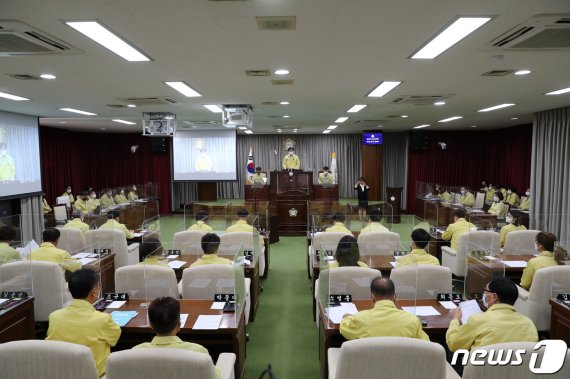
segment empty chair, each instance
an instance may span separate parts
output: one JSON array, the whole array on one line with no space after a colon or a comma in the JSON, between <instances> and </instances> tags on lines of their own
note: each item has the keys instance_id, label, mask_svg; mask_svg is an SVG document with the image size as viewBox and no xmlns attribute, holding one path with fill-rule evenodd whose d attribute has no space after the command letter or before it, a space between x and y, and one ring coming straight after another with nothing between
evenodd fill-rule
<instances>
[{"instance_id":1,"label":"empty chair","mask_svg":"<svg viewBox=\"0 0 570 379\"><path fill-rule=\"evenodd\" d=\"M315 257L317 253L316 252L322 249L329 250L334 254L341 238L348 235L352 236L353 235L348 233L332 232L320 232L315 234L311 244L308 250L308 270L311 278L313 274L313 266L316 259Z\"/></svg>"},{"instance_id":2,"label":"empty chair","mask_svg":"<svg viewBox=\"0 0 570 379\"><path fill-rule=\"evenodd\" d=\"M27 379L31 378L54 379L72 378L91 379L98 379L98 374L91 350L85 346L65 342L44 340L24 340L0 344L0 371L2 379Z\"/></svg>"},{"instance_id":3,"label":"empty chair","mask_svg":"<svg viewBox=\"0 0 570 379\"><path fill-rule=\"evenodd\" d=\"M146 348L126 350L112 353L107 360L106 379L154 379L158 378L181 379L216 379L215 368L220 370L222 379L234 379L234 368L236 357L234 353L221 353L218 358L215 367L211 357L207 354L172 348Z\"/></svg>"},{"instance_id":4,"label":"empty chair","mask_svg":"<svg viewBox=\"0 0 570 379\"><path fill-rule=\"evenodd\" d=\"M570 266L564 265L559 266L553 266L542 268L536 271L529 291L518 286L519 296L514 305L516 310L530 318L535 324L538 331L550 331L551 307L548 300L560 293L570 293Z\"/></svg>"},{"instance_id":5,"label":"empty chair","mask_svg":"<svg viewBox=\"0 0 570 379\"><path fill-rule=\"evenodd\" d=\"M128 293L130 298L151 300L160 297L165 297L169 296L178 299L180 296L175 273L173 269L156 265L144 265L133 265L121 267L115 271L115 290L120 293Z\"/></svg>"},{"instance_id":6,"label":"empty chair","mask_svg":"<svg viewBox=\"0 0 570 379\"><path fill-rule=\"evenodd\" d=\"M484 205L485 199L485 195L487 195L483 192L477 192L475 202L473 208L478 209L482 209Z\"/></svg>"},{"instance_id":7,"label":"empty chair","mask_svg":"<svg viewBox=\"0 0 570 379\"><path fill-rule=\"evenodd\" d=\"M369 233L359 234L358 241L359 250L361 255L393 255L395 251L400 250L400 245L401 241L398 233L390 232L375 232Z\"/></svg>"},{"instance_id":8,"label":"empty chair","mask_svg":"<svg viewBox=\"0 0 570 379\"><path fill-rule=\"evenodd\" d=\"M537 230L522 230L518 231L513 231L508 233L506 237L505 244L503 250L503 254L508 255L527 255L532 254L536 252L534 244L536 240L536 235L541 231Z\"/></svg>"},{"instance_id":9,"label":"empty chair","mask_svg":"<svg viewBox=\"0 0 570 379\"><path fill-rule=\"evenodd\" d=\"M173 249L181 251L181 254L201 255L203 252L201 248L201 240L202 236L209 232L205 231L199 230L192 230L190 231L183 231L175 233L173 237Z\"/></svg>"},{"instance_id":10,"label":"empty chair","mask_svg":"<svg viewBox=\"0 0 570 379\"><path fill-rule=\"evenodd\" d=\"M438 293L452 293L452 273L450 268L441 266L431 265L420 265L414 266L407 266L398 268L391 271L390 278L394 283L396 291L397 298L404 299L435 299Z\"/></svg>"},{"instance_id":11,"label":"empty chair","mask_svg":"<svg viewBox=\"0 0 570 379\"><path fill-rule=\"evenodd\" d=\"M53 207L55 222L56 220L56 225L64 225L67 221L67 209L65 205L59 205Z\"/></svg>"},{"instance_id":12,"label":"empty chair","mask_svg":"<svg viewBox=\"0 0 570 379\"><path fill-rule=\"evenodd\" d=\"M72 254L81 251L85 249L85 240L82 231L78 229L72 228L67 228L61 227L57 229L60 231L60 237L58 241L58 248L62 249Z\"/></svg>"},{"instance_id":13,"label":"empty chair","mask_svg":"<svg viewBox=\"0 0 570 379\"><path fill-rule=\"evenodd\" d=\"M447 362L444 348L439 344L427 341L402 337L371 337L344 342L341 348L328 348L328 361L329 379L357 378L362 379L375 379L382 377L382 373L389 373L388 377L403 379L432 378L460 378Z\"/></svg>"},{"instance_id":14,"label":"empty chair","mask_svg":"<svg viewBox=\"0 0 570 379\"><path fill-rule=\"evenodd\" d=\"M85 235L86 246L92 246L93 248L104 249L110 249L115 255L114 259L115 269L125 266L135 264L139 262L139 245L137 242L128 246L125 235L121 230L105 229L99 229L95 230L89 230Z\"/></svg>"},{"instance_id":15,"label":"empty chair","mask_svg":"<svg viewBox=\"0 0 570 379\"><path fill-rule=\"evenodd\" d=\"M499 233L491 231L470 231L472 232L465 233L459 237L458 247L457 251L445 246L442 247L442 266L449 267L454 275L461 277L464 277L466 273L467 260L467 256L470 250L483 250L488 251L489 254L500 254L499 239Z\"/></svg>"},{"instance_id":16,"label":"empty chair","mask_svg":"<svg viewBox=\"0 0 570 379\"><path fill-rule=\"evenodd\" d=\"M220 246L218 252L219 255L224 255L226 250L231 254L235 254L236 252L232 247L237 245L241 245L243 250L254 252L254 243L256 243L257 247L256 249L259 255L259 275L263 276L265 272L265 262L264 247L260 238L256 237L254 242L254 234L250 232L232 232L230 233L225 233L220 236Z\"/></svg>"}]
</instances>

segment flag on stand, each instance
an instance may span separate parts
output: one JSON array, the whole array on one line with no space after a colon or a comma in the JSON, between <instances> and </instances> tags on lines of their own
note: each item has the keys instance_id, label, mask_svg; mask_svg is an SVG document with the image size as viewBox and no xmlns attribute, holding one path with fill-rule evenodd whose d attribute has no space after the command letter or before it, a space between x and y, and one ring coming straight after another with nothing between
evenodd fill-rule
<instances>
[{"instance_id":1,"label":"flag on stand","mask_svg":"<svg viewBox=\"0 0 570 379\"><path fill-rule=\"evenodd\" d=\"M246 179L251 179L252 176L255 171L255 167L254 158L251 146L250 148L247 163L246 167L247 171L246 175Z\"/></svg>"},{"instance_id":2,"label":"flag on stand","mask_svg":"<svg viewBox=\"0 0 570 379\"><path fill-rule=\"evenodd\" d=\"M337 177L337 169L336 156L336 152L332 152L331 157L331 159L330 170L333 176L333 184L338 184Z\"/></svg>"}]
</instances>

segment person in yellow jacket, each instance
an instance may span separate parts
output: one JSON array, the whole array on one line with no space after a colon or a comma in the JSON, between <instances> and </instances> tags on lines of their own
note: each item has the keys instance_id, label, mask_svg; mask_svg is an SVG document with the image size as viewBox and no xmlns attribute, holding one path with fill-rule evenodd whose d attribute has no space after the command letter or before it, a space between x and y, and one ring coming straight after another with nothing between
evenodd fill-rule
<instances>
[{"instance_id":1,"label":"person in yellow jacket","mask_svg":"<svg viewBox=\"0 0 570 379\"><path fill-rule=\"evenodd\" d=\"M86 202L89 212L92 212L99 207L100 207L101 204L99 199L97 199L97 195L95 191L90 191L89 194L89 198Z\"/></svg>"},{"instance_id":2,"label":"person in yellow jacket","mask_svg":"<svg viewBox=\"0 0 570 379\"><path fill-rule=\"evenodd\" d=\"M492 201L495 193L495 190L492 184L490 184L488 185L490 186L486 187L485 192L486 192L485 201L490 202Z\"/></svg>"},{"instance_id":3,"label":"person in yellow jacket","mask_svg":"<svg viewBox=\"0 0 570 379\"><path fill-rule=\"evenodd\" d=\"M66 228L72 228L81 230L84 235L89 229L89 225L84 222L83 221L86 214L86 212L75 210L74 210L72 214L72 220L67 222L64 226Z\"/></svg>"},{"instance_id":4,"label":"person in yellow jacket","mask_svg":"<svg viewBox=\"0 0 570 379\"><path fill-rule=\"evenodd\" d=\"M436 185L436 191L438 192L437 196L442 199L443 202L447 203L451 203L453 199L452 198L451 194L448 192L447 187L440 185Z\"/></svg>"},{"instance_id":5,"label":"person in yellow jacket","mask_svg":"<svg viewBox=\"0 0 570 379\"><path fill-rule=\"evenodd\" d=\"M504 247L506 241L506 237L510 232L515 231L528 230L524 225L519 224L520 212L512 210L506 215L506 221L508 224L504 226L500 229L500 247Z\"/></svg>"},{"instance_id":6,"label":"person in yellow jacket","mask_svg":"<svg viewBox=\"0 0 570 379\"><path fill-rule=\"evenodd\" d=\"M465 220L466 214L465 210L460 208L454 212L454 223L449 225L444 233L443 233L441 238L444 240L451 240L451 247L454 251L458 249L459 237L463 234L468 232L473 229L476 229L476 226L470 223Z\"/></svg>"},{"instance_id":7,"label":"person in yellow jacket","mask_svg":"<svg viewBox=\"0 0 570 379\"><path fill-rule=\"evenodd\" d=\"M76 200L73 205L73 209L80 211L89 212L89 206L87 202L87 194L86 192L82 192L80 193L79 193Z\"/></svg>"},{"instance_id":8,"label":"person in yellow jacket","mask_svg":"<svg viewBox=\"0 0 570 379\"><path fill-rule=\"evenodd\" d=\"M368 267L368 265L363 262L359 260L360 257L358 244L356 239L352 236L345 236L340 239L335 252L335 262L332 262L329 266L329 268L347 267L351 266L356 267Z\"/></svg>"},{"instance_id":9,"label":"person in yellow jacket","mask_svg":"<svg viewBox=\"0 0 570 379\"><path fill-rule=\"evenodd\" d=\"M33 250L28 256L32 260L46 261L51 262L58 263L62 269L62 273L66 271L73 272L80 269L82 265L79 261L71 256L67 251L57 248L58 243L61 233L57 228L47 228L42 232L43 242L38 249Z\"/></svg>"},{"instance_id":10,"label":"person in yellow jacket","mask_svg":"<svg viewBox=\"0 0 570 379\"><path fill-rule=\"evenodd\" d=\"M507 190L507 195L505 199L506 202L512 207L517 207L520 202L520 199L518 195L513 187L509 187Z\"/></svg>"},{"instance_id":11,"label":"person in yellow jacket","mask_svg":"<svg viewBox=\"0 0 570 379\"><path fill-rule=\"evenodd\" d=\"M538 333L534 324L528 317L516 312L513 306L518 297L518 291L516 286L509 278L496 278L488 283L484 291L483 301L487 308L485 312L471 315L464 325L460 324L462 313L459 307L455 309L453 318L446 333L446 342L451 351L462 349L470 350L480 347L499 343L514 342L538 342Z\"/></svg>"},{"instance_id":12,"label":"person in yellow jacket","mask_svg":"<svg viewBox=\"0 0 570 379\"><path fill-rule=\"evenodd\" d=\"M18 261L22 259L19 252L9 245L17 238L18 233L15 227L9 225L5 225L0 227L0 265L14 261Z\"/></svg>"},{"instance_id":13,"label":"person in yellow jacket","mask_svg":"<svg viewBox=\"0 0 570 379\"><path fill-rule=\"evenodd\" d=\"M193 263L190 267L194 267L199 266L210 264L231 264L231 261L228 259L220 257L216 254L220 245L220 238L217 234L213 233L208 233L202 236L201 243L202 249L204 253L203 256Z\"/></svg>"},{"instance_id":14,"label":"person in yellow jacket","mask_svg":"<svg viewBox=\"0 0 570 379\"><path fill-rule=\"evenodd\" d=\"M507 205L503 203L503 196L502 192L498 191L497 190L493 199L493 203L489 209L487 213L495 215L498 217L505 217L508 209Z\"/></svg>"},{"instance_id":15,"label":"person in yellow jacket","mask_svg":"<svg viewBox=\"0 0 570 379\"><path fill-rule=\"evenodd\" d=\"M116 205L114 200L113 197L112 191L110 188L107 192L102 195L100 199L100 203L103 208L108 208L112 207Z\"/></svg>"},{"instance_id":16,"label":"person in yellow jacket","mask_svg":"<svg viewBox=\"0 0 570 379\"><path fill-rule=\"evenodd\" d=\"M388 278L375 278L370 285L374 308L367 310L361 311L353 315L345 315L342 320L340 326L340 333L348 340L370 337L393 336L413 338L425 340L429 341L429 337L423 330L419 318L414 315L400 309L394 303L396 299L394 283Z\"/></svg>"},{"instance_id":17,"label":"person in yellow jacket","mask_svg":"<svg viewBox=\"0 0 570 379\"><path fill-rule=\"evenodd\" d=\"M287 170L294 169L299 170L300 168L300 161L297 155L294 154L294 147L290 147L286 150L288 150L288 154L283 158L282 167L283 169Z\"/></svg>"},{"instance_id":18,"label":"person in yellow jacket","mask_svg":"<svg viewBox=\"0 0 570 379\"><path fill-rule=\"evenodd\" d=\"M430 234L425 230L420 228L414 230L411 235L411 246L412 250L411 253L399 259L396 269L401 267L419 264L440 265L438 258L428 253L425 249L428 244L430 239Z\"/></svg>"},{"instance_id":19,"label":"person in yellow jacket","mask_svg":"<svg viewBox=\"0 0 570 379\"><path fill-rule=\"evenodd\" d=\"M128 203L128 200L126 196L125 197L125 193L124 189L121 189L119 193L117 193L114 197L115 203L118 204Z\"/></svg>"},{"instance_id":20,"label":"person in yellow jacket","mask_svg":"<svg viewBox=\"0 0 570 379\"><path fill-rule=\"evenodd\" d=\"M15 165L13 159L7 152L7 145L3 141L0 145L0 181L15 181Z\"/></svg>"},{"instance_id":21,"label":"person in yellow jacket","mask_svg":"<svg viewBox=\"0 0 570 379\"><path fill-rule=\"evenodd\" d=\"M525 193L525 197L522 198L519 207L519 209L523 210L527 210L529 209L531 205L530 188L528 188Z\"/></svg>"},{"instance_id":22,"label":"person in yellow jacket","mask_svg":"<svg viewBox=\"0 0 570 379\"><path fill-rule=\"evenodd\" d=\"M44 193L42 196L43 209L43 213L46 214L52 212L52 209L48 203L48 202Z\"/></svg>"},{"instance_id":23,"label":"person in yellow jacket","mask_svg":"<svg viewBox=\"0 0 570 379\"><path fill-rule=\"evenodd\" d=\"M133 232L130 230L123 224L119 222L120 216L119 212L115 211L109 211L107 214L108 218L107 222L99 227L99 229L110 229L122 231L125 235L128 240L134 238Z\"/></svg>"},{"instance_id":24,"label":"person in yellow jacket","mask_svg":"<svg viewBox=\"0 0 570 379\"><path fill-rule=\"evenodd\" d=\"M333 215L333 226L326 228L325 232L335 232L348 233L352 234L352 233L344 224L345 218L344 214L338 212Z\"/></svg>"},{"instance_id":25,"label":"person in yellow jacket","mask_svg":"<svg viewBox=\"0 0 570 379\"><path fill-rule=\"evenodd\" d=\"M255 173L245 181L247 185L251 185L256 184L257 186L261 185L265 185L267 182L267 177L266 173L261 171L261 166L260 168L259 166L255 168Z\"/></svg>"},{"instance_id":26,"label":"person in yellow jacket","mask_svg":"<svg viewBox=\"0 0 570 379\"><path fill-rule=\"evenodd\" d=\"M196 214L195 219L197 221L186 230L190 231L204 231L213 232L213 228L209 225L208 226L207 221L209 216L207 212L203 211L198 211Z\"/></svg>"},{"instance_id":27,"label":"person in yellow jacket","mask_svg":"<svg viewBox=\"0 0 570 379\"><path fill-rule=\"evenodd\" d=\"M241 208L243 209L238 210L237 215L238 219L236 223L226 228L226 233L237 232L258 232L257 228L248 224L247 220L248 220L249 213L246 208ZM264 246L263 235L259 234L260 247Z\"/></svg>"},{"instance_id":28,"label":"person in yellow jacket","mask_svg":"<svg viewBox=\"0 0 570 379\"><path fill-rule=\"evenodd\" d=\"M205 354L209 354L208 350L201 345L194 343L182 341L177 335L180 330L180 305L179 300L169 297L160 297L153 300L148 308L148 319L151 327L156 335L151 342L146 342L135 346L134 349L145 348L170 348L186 350ZM221 372L217 367L215 370L217 379L221 379Z\"/></svg>"},{"instance_id":29,"label":"person in yellow jacket","mask_svg":"<svg viewBox=\"0 0 570 379\"><path fill-rule=\"evenodd\" d=\"M332 173L329 172L329 168L328 166L324 166L323 168L323 172L319 173L318 176L318 184L323 185L333 185L334 178L333 177Z\"/></svg>"},{"instance_id":30,"label":"person in yellow jacket","mask_svg":"<svg viewBox=\"0 0 570 379\"><path fill-rule=\"evenodd\" d=\"M471 207L473 206L475 202L475 198L473 194L465 188L461 186L460 192L461 194L460 199L460 203L465 207Z\"/></svg>"},{"instance_id":31,"label":"person in yellow jacket","mask_svg":"<svg viewBox=\"0 0 570 379\"><path fill-rule=\"evenodd\" d=\"M566 256L566 251L559 247L555 248L555 243L557 239L554 234L546 232L541 232L536 235L535 248L540 255L528 261L527 265L522 274L520 285L524 289L529 290L531 286L536 271L546 267L552 266L561 265Z\"/></svg>"},{"instance_id":32,"label":"person in yellow jacket","mask_svg":"<svg viewBox=\"0 0 570 379\"><path fill-rule=\"evenodd\" d=\"M127 198L129 202L134 202L134 201L139 199L137 189L138 188L134 185L133 185L130 192L128 193Z\"/></svg>"},{"instance_id":33,"label":"person in yellow jacket","mask_svg":"<svg viewBox=\"0 0 570 379\"><path fill-rule=\"evenodd\" d=\"M68 284L69 290L73 298L71 304L64 308L53 312L49 317L49 325L46 339L74 343L90 348L100 377L106 373L106 363L110 352L110 348L116 345L121 334L121 327L114 322L110 314L97 311L92 304L99 299L101 292L98 275L92 269L81 269L70 276Z\"/></svg>"},{"instance_id":34,"label":"person in yellow jacket","mask_svg":"<svg viewBox=\"0 0 570 379\"><path fill-rule=\"evenodd\" d=\"M368 225L361 229L360 234L372 233L377 232L389 232L390 230L380 223L382 219L382 212L378 209L374 209L369 212L367 217L368 221Z\"/></svg>"},{"instance_id":35,"label":"person in yellow jacket","mask_svg":"<svg viewBox=\"0 0 570 379\"><path fill-rule=\"evenodd\" d=\"M75 201L75 198L72 192L72 188L71 186L67 186L63 194L59 195L62 197L65 196L69 197L70 206L71 205L73 205Z\"/></svg>"}]
</instances>

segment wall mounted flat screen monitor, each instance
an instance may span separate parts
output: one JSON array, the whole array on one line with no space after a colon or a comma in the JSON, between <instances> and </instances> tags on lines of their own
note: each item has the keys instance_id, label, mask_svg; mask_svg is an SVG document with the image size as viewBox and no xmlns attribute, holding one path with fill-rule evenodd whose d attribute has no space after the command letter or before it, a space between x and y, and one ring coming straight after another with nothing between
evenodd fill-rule
<instances>
[{"instance_id":1,"label":"wall mounted flat screen monitor","mask_svg":"<svg viewBox=\"0 0 570 379\"><path fill-rule=\"evenodd\" d=\"M363 145L382 145L383 143L383 134L381 133L363 133L362 136L362 141Z\"/></svg>"}]
</instances>

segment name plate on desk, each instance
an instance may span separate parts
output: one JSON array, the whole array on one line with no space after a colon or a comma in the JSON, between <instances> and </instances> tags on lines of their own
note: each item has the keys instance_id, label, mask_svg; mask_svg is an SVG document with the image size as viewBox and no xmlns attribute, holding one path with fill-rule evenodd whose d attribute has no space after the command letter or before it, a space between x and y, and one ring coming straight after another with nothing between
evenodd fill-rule
<instances>
[{"instance_id":1,"label":"name plate on desk","mask_svg":"<svg viewBox=\"0 0 570 379\"><path fill-rule=\"evenodd\" d=\"M167 255L181 255L181 250L177 249L173 249L175 250L164 250L164 253Z\"/></svg>"},{"instance_id":2,"label":"name plate on desk","mask_svg":"<svg viewBox=\"0 0 570 379\"><path fill-rule=\"evenodd\" d=\"M253 253L253 251L249 250L245 250L243 251L244 255L244 257L247 261L248 260L253 263L254 258Z\"/></svg>"},{"instance_id":3,"label":"name plate on desk","mask_svg":"<svg viewBox=\"0 0 570 379\"><path fill-rule=\"evenodd\" d=\"M27 292L23 291L2 291L0 294L0 298L5 299L24 299L28 297L28 296Z\"/></svg>"},{"instance_id":4,"label":"name plate on desk","mask_svg":"<svg viewBox=\"0 0 570 379\"><path fill-rule=\"evenodd\" d=\"M570 293L561 293L563 294L558 294L556 298L557 300L565 302L570 301ZM2 297L4 297L3 295Z\"/></svg>"},{"instance_id":5,"label":"name plate on desk","mask_svg":"<svg viewBox=\"0 0 570 379\"><path fill-rule=\"evenodd\" d=\"M111 253L111 249L94 249L93 252L95 254L102 255L106 255Z\"/></svg>"},{"instance_id":6,"label":"name plate on desk","mask_svg":"<svg viewBox=\"0 0 570 379\"><path fill-rule=\"evenodd\" d=\"M104 299L107 301L124 301L129 300L129 296L128 293L105 293L104 295Z\"/></svg>"},{"instance_id":7,"label":"name plate on desk","mask_svg":"<svg viewBox=\"0 0 570 379\"><path fill-rule=\"evenodd\" d=\"M402 251L394 251L393 254L395 256L404 256L410 254L410 251L405 251L406 250Z\"/></svg>"},{"instance_id":8,"label":"name plate on desk","mask_svg":"<svg viewBox=\"0 0 570 379\"><path fill-rule=\"evenodd\" d=\"M214 302L235 302L235 294L215 294L214 297Z\"/></svg>"},{"instance_id":9,"label":"name plate on desk","mask_svg":"<svg viewBox=\"0 0 570 379\"><path fill-rule=\"evenodd\" d=\"M438 294L437 295L437 300L440 301L463 301L463 295L459 293L440 293Z\"/></svg>"},{"instance_id":10,"label":"name plate on desk","mask_svg":"<svg viewBox=\"0 0 570 379\"><path fill-rule=\"evenodd\" d=\"M323 252L326 257L332 257L333 255L333 251L331 250L316 250L315 255L317 261L320 261L320 258Z\"/></svg>"},{"instance_id":11,"label":"name plate on desk","mask_svg":"<svg viewBox=\"0 0 570 379\"><path fill-rule=\"evenodd\" d=\"M330 304L347 303L352 303L352 295L348 294L330 294L329 297L329 302Z\"/></svg>"}]
</instances>

